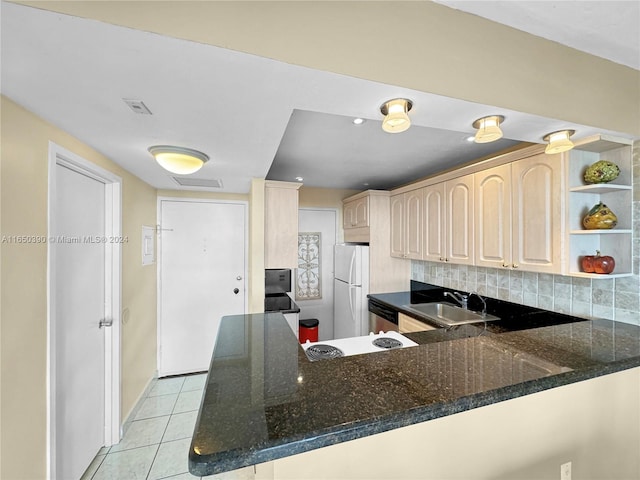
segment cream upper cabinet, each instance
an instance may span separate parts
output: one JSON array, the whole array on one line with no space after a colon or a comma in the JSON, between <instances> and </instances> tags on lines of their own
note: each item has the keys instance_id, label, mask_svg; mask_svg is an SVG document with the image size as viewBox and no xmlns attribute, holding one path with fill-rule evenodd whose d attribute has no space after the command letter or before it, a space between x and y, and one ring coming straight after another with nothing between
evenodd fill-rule
<instances>
[{"instance_id":1,"label":"cream upper cabinet","mask_svg":"<svg viewBox=\"0 0 640 480\"><path fill-rule=\"evenodd\" d=\"M520 268L527 271L554 273L562 273L564 230L565 196L564 194L563 161L561 154L549 155L542 153L511 163L512 193L512 257L511 268Z\"/></svg>"},{"instance_id":2,"label":"cream upper cabinet","mask_svg":"<svg viewBox=\"0 0 640 480\"><path fill-rule=\"evenodd\" d=\"M404 233L405 215L404 194L399 194L390 196L390 253L392 257L404 258Z\"/></svg>"},{"instance_id":3,"label":"cream upper cabinet","mask_svg":"<svg viewBox=\"0 0 640 480\"><path fill-rule=\"evenodd\" d=\"M423 259L433 261L445 261L445 187L444 182L428 186L423 188L424 222L424 226Z\"/></svg>"},{"instance_id":4,"label":"cream upper cabinet","mask_svg":"<svg viewBox=\"0 0 640 480\"><path fill-rule=\"evenodd\" d=\"M505 164L475 174L475 215L476 265L498 268L505 268L511 264L511 164Z\"/></svg>"},{"instance_id":5,"label":"cream upper cabinet","mask_svg":"<svg viewBox=\"0 0 640 480\"><path fill-rule=\"evenodd\" d=\"M356 210L367 213L358 215L367 219L366 226L344 228L344 242L368 243L369 247L369 293L380 293L406 290L408 286L408 279L410 275L410 263L398 258L394 258L389 254L391 247L391 195L389 191L366 190L343 200L343 214L345 218L349 218L351 210L355 214Z\"/></svg>"},{"instance_id":6,"label":"cream upper cabinet","mask_svg":"<svg viewBox=\"0 0 640 480\"><path fill-rule=\"evenodd\" d=\"M423 231L423 259L425 260L474 265L474 226L473 207L474 175L472 174L425 187L423 193L424 226Z\"/></svg>"},{"instance_id":7,"label":"cream upper cabinet","mask_svg":"<svg viewBox=\"0 0 640 480\"><path fill-rule=\"evenodd\" d=\"M470 174L445 182L445 261L460 264L474 265L474 203L474 175Z\"/></svg>"},{"instance_id":8,"label":"cream upper cabinet","mask_svg":"<svg viewBox=\"0 0 640 480\"><path fill-rule=\"evenodd\" d=\"M343 208L343 228L347 229L365 227L369 227L369 197L363 197L344 203Z\"/></svg>"},{"instance_id":9,"label":"cream upper cabinet","mask_svg":"<svg viewBox=\"0 0 640 480\"><path fill-rule=\"evenodd\" d=\"M391 196L391 256L400 258L417 259L422 259L424 214L423 213L423 189L417 189L405 193Z\"/></svg>"},{"instance_id":10,"label":"cream upper cabinet","mask_svg":"<svg viewBox=\"0 0 640 480\"><path fill-rule=\"evenodd\" d=\"M269 181L265 181L265 268L297 268L298 264L298 193L301 183Z\"/></svg>"},{"instance_id":11,"label":"cream upper cabinet","mask_svg":"<svg viewBox=\"0 0 640 480\"><path fill-rule=\"evenodd\" d=\"M476 265L483 266L552 273L562 273L563 216L564 208L562 161L559 155L549 155L542 153L508 164L502 165L476 173L475 187Z\"/></svg>"}]
</instances>

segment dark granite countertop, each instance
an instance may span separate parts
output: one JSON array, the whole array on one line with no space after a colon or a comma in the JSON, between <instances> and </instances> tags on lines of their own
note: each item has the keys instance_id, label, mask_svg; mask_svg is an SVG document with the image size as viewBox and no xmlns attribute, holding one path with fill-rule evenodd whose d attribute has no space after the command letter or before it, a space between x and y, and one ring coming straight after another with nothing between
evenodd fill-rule
<instances>
[{"instance_id":1,"label":"dark granite countertop","mask_svg":"<svg viewBox=\"0 0 640 480\"><path fill-rule=\"evenodd\" d=\"M471 325L406 334L420 345L414 347L314 362L309 361L282 315L278 313L229 316L222 320L189 456L189 470L196 475L209 475L271 460L480 407L548 389L640 366L640 327L606 320L581 319L527 307L493 324ZM403 300L400 293L385 297Z\"/></svg>"}]
</instances>

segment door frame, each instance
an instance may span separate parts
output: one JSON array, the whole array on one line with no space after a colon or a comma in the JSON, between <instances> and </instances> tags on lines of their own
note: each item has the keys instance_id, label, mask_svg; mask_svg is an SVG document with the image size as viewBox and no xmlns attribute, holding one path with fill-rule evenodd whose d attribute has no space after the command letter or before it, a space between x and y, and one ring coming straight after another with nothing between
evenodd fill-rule
<instances>
[{"instance_id":1,"label":"door frame","mask_svg":"<svg viewBox=\"0 0 640 480\"><path fill-rule=\"evenodd\" d=\"M157 223L156 228L157 240L156 257L157 267L157 341L157 361L156 359L157 372L160 372L161 352L162 316L162 299L161 295L162 289L162 227L162 202L165 201L191 203L238 204L243 206L245 219L244 224L244 269L243 276L245 288L244 303L244 312L247 313L249 302L249 284L248 280L249 264L249 202L246 200L234 200L196 197L183 197L157 196Z\"/></svg>"},{"instance_id":2,"label":"door frame","mask_svg":"<svg viewBox=\"0 0 640 480\"><path fill-rule=\"evenodd\" d=\"M49 144L48 173L48 217L47 250L47 370L46 378L47 398L47 478L55 478L57 448L55 435L56 429L56 345L54 341L56 332L56 287L55 236L56 194L56 166L63 166L104 184L105 188L105 237L121 237L122 213L122 178L94 164L50 140ZM119 442L121 411L120 405L121 393L121 334L120 323L121 301L121 269L122 245L118 242L105 242L105 317L114 319L111 328L105 328L105 398L104 445L109 446Z\"/></svg>"}]
</instances>

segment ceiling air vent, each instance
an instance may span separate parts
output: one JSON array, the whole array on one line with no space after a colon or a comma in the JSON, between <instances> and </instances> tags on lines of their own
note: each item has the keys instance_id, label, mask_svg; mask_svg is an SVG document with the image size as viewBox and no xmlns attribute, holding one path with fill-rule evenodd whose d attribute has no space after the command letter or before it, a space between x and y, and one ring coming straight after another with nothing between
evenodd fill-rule
<instances>
[{"instance_id":1,"label":"ceiling air vent","mask_svg":"<svg viewBox=\"0 0 640 480\"><path fill-rule=\"evenodd\" d=\"M222 181L219 179L205 179L186 177L171 177L178 185L183 186L191 187L212 188L222 188Z\"/></svg>"},{"instance_id":2,"label":"ceiling air vent","mask_svg":"<svg viewBox=\"0 0 640 480\"><path fill-rule=\"evenodd\" d=\"M152 112L148 108L141 100L129 99L122 99L130 108L134 113L146 115L152 115Z\"/></svg>"}]
</instances>

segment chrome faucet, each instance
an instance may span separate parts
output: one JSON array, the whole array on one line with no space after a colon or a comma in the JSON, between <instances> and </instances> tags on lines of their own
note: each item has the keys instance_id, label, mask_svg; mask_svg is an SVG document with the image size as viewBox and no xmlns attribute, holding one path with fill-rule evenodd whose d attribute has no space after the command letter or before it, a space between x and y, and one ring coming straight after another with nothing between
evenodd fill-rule
<instances>
[{"instance_id":1,"label":"chrome faucet","mask_svg":"<svg viewBox=\"0 0 640 480\"><path fill-rule=\"evenodd\" d=\"M467 300L472 295L476 295L481 301L483 305L483 308L481 314L484 317L486 317L487 313L487 307L485 299L482 296L475 292L472 292L468 295Z\"/></svg>"},{"instance_id":2,"label":"chrome faucet","mask_svg":"<svg viewBox=\"0 0 640 480\"><path fill-rule=\"evenodd\" d=\"M444 293L444 297L449 296L451 297L459 303L462 308L466 310L468 307L467 303L468 301L469 296L458 292L451 292L447 291Z\"/></svg>"}]
</instances>

